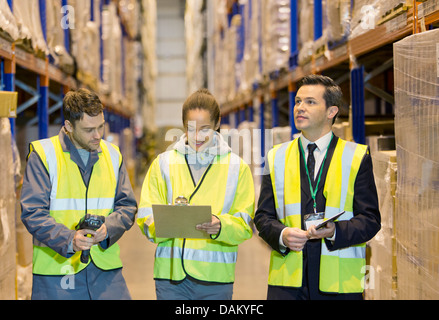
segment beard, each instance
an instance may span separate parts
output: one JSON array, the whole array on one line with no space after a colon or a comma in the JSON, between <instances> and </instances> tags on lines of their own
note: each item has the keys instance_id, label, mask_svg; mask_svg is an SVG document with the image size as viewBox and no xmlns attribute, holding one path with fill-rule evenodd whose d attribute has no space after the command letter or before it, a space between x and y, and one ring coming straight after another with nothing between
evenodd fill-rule
<instances>
[{"instance_id":1,"label":"beard","mask_svg":"<svg viewBox=\"0 0 439 320\"><path fill-rule=\"evenodd\" d=\"M74 131L73 133L70 134L70 138L76 147L79 148L77 147L84 149L88 151L94 151L98 149L100 144L100 139L98 140L91 140L87 142L86 142L76 135Z\"/></svg>"}]
</instances>

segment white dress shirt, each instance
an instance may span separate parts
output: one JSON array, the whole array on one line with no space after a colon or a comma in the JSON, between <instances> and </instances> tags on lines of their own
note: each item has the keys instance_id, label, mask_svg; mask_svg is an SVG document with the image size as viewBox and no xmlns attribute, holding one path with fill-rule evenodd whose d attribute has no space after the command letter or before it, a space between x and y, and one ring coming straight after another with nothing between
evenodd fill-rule
<instances>
[{"instance_id":1,"label":"white dress shirt","mask_svg":"<svg viewBox=\"0 0 439 320\"><path fill-rule=\"evenodd\" d=\"M314 151L315 163L314 176L314 180L316 180L318 173L318 172L323 161L330 143L332 135L332 130L325 135L320 138L314 142L312 142L307 139L302 135L300 135L300 141L302 145L303 149L305 153L305 158L307 161L308 157L308 150L307 146L311 143L316 143L317 147Z\"/></svg>"},{"instance_id":2,"label":"white dress shirt","mask_svg":"<svg viewBox=\"0 0 439 320\"><path fill-rule=\"evenodd\" d=\"M302 145L303 149L305 153L305 158L307 162L308 156L308 150L307 146L311 143L316 143L317 147L314 151L315 163L314 176L314 180L316 179L319 172L320 167L324 159L331 140L332 134L332 130L314 142L312 142L304 137L302 133L300 136L299 141ZM286 229L284 228L281 233L279 240L280 247L281 251L285 251L286 247L283 242L282 237L283 231ZM333 236L327 240L335 241L335 231ZM306 166L306 161L305 164Z\"/></svg>"}]
</instances>

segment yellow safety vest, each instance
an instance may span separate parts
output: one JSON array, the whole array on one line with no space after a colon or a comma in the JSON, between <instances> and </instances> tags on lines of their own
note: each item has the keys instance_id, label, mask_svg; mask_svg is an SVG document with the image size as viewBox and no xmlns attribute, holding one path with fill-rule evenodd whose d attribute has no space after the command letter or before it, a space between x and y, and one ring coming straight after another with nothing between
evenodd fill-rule
<instances>
[{"instance_id":1,"label":"yellow safety vest","mask_svg":"<svg viewBox=\"0 0 439 320\"><path fill-rule=\"evenodd\" d=\"M301 190L299 138L292 141L275 146L268 154L268 159L276 209L278 219L288 227L301 228ZM328 169L323 194L326 199L325 217L330 218L344 209L345 213L338 220L350 220L353 216L354 183L362 160L367 151L367 146L338 139L331 162ZM354 293L363 292L363 282L365 270L365 243L330 252L322 238L320 268L319 287L322 292L343 293ZM273 250L271 254L271 258L268 284L278 286L302 287L303 252L290 251L285 257Z\"/></svg>"},{"instance_id":2,"label":"yellow safety vest","mask_svg":"<svg viewBox=\"0 0 439 320\"><path fill-rule=\"evenodd\" d=\"M249 225L254 216L254 186L249 166L233 153L217 156L212 164L195 187L184 155L175 150L171 150L161 154L152 164L144 181L139 207L137 222L143 233L153 242L158 243L155 256L154 271L154 279L161 279L182 280L188 275L199 280L211 282L228 283L234 282L238 244L252 237L252 229ZM222 227L217 238L207 239L156 238L154 221L152 211L152 204L172 204L177 196L183 196L190 200L190 205L211 205L212 214L220 219Z\"/></svg>"},{"instance_id":3,"label":"yellow safety vest","mask_svg":"<svg viewBox=\"0 0 439 320\"><path fill-rule=\"evenodd\" d=\"M50 198L50 215L58 222L73 230L85 213L107 216L113 211L115 193L122 157L118 148L110 143L102 140L100 144L102 151L99 155L99 159L93 167L88 189L85 185L78 167L70 158L70 153L63 151L58 135L51 138L31 142L31 151L37 152L49 174L52 187ZM75 274L83 269L88 265L80 262L81 252L76 252L71 258L65 258L34 238L33 253L33 274L52 275ZM122 263L119 256L120 249L117 243L105 250L98 245L92 246L90 253L91 257L96 265L103 270L109 270L122 267Z\"/></svg>"}]
</instances>

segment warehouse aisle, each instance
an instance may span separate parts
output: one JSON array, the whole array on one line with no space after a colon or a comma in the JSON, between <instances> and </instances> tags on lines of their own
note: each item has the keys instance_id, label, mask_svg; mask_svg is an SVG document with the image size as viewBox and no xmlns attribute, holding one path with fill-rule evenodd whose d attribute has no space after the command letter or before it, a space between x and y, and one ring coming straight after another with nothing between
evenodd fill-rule
<instances>
[{"instance_id":1,"label":"warehouse aisle","mask_svg":"<svg viewBox=\"0 0 439 320\"><path fill-rule=\"evenodd\" d=\"M133 299L140 300L156 300L153 276L153 260L156 245L148 241L143 235L136 224L118 242L121 248L121 256L124 266L123 273ZM238 260L236 266L236 277L233 300L265 300L266 296L270 249L256 233L252 238L239 246L238 255ZM136 192L136 198L139 200L138 196L140 192Z\"/></svg>"}]
</instances>

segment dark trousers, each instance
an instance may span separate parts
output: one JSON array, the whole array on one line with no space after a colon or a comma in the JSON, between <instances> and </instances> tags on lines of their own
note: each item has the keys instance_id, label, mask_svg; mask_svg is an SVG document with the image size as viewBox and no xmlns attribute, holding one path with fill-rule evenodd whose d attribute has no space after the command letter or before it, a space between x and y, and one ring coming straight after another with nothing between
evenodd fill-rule
<instances>
[{"instance_id":1,"label":"dark trousers","mask_svg":"<svg viewBox=\"0 0 439 320\"><path fill-rule=\"evenodd\" d=\"M76 274L61 276L33 275L32 300L130 300L131 297L122 274L122 269L117 269L105 271L98 268L92 261L85 269Z\"/></svg>"},{"instance_id":2,"label":"dark trousers","mask_svg":"<svg viewBox=\"0 0 439 320\"><path fill-rule=\"evenodd\" d=\"M320 264L321 240L309 240L304 248L303 255L303 270L302 287L298 288L277 286L268 286L267 297L268 300L363 300L363 293L336 294L332 293L324 293L319 290L319 272Z\"/></svg>"}]
</instances>

